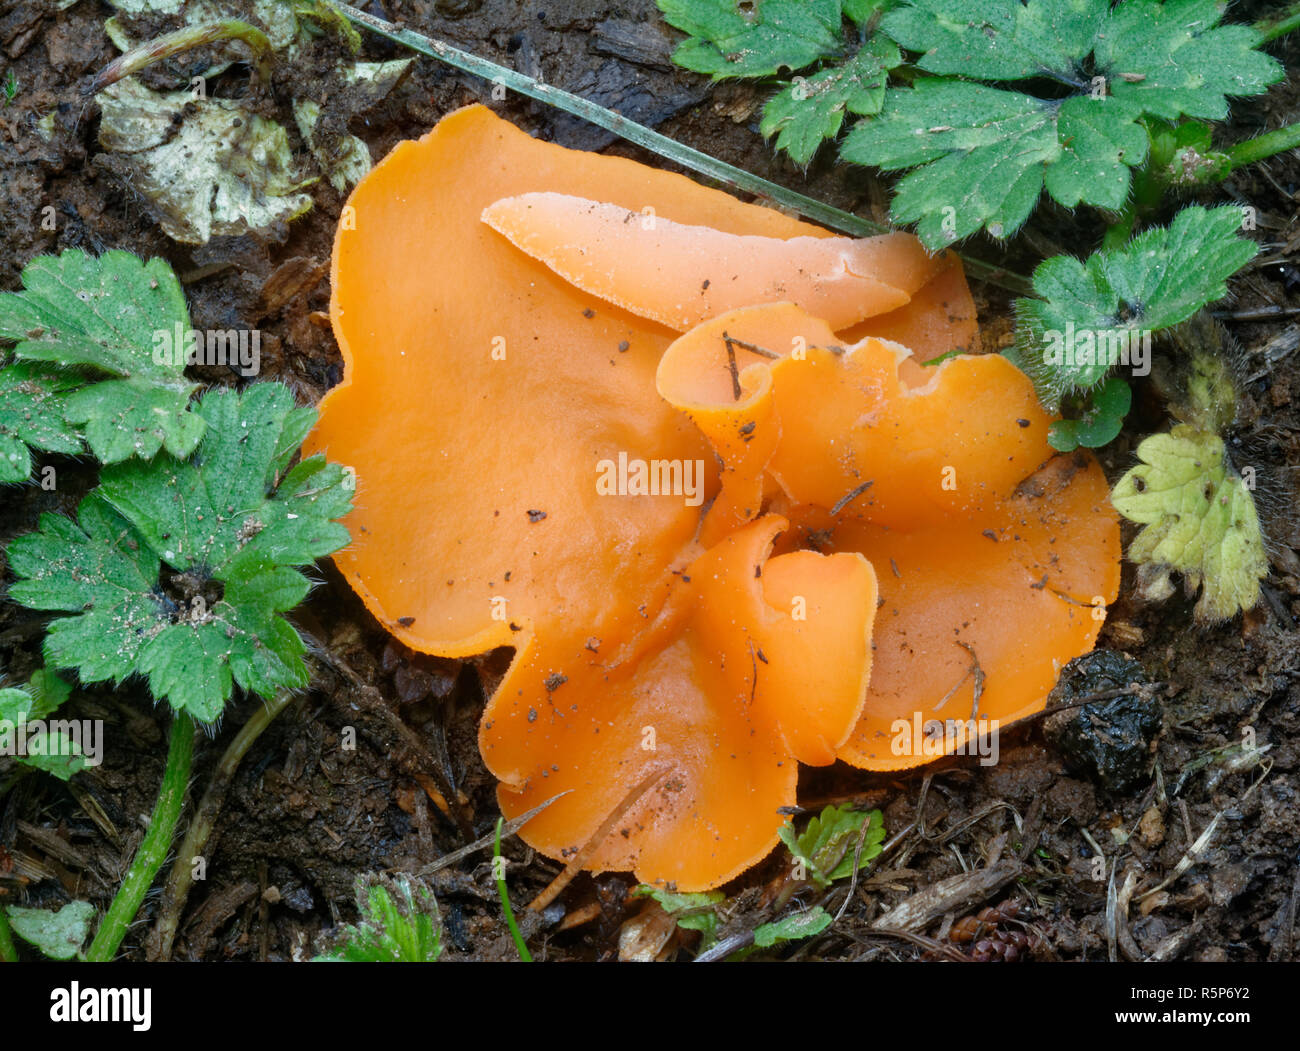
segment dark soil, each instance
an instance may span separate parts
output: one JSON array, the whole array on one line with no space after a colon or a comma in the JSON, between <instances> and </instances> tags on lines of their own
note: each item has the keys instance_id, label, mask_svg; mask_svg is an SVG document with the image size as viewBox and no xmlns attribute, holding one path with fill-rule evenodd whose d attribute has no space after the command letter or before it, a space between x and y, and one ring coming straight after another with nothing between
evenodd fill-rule
<instances>
[{"instance_id":1,"label":"dark soil","mask_svg":"<svg viewBox=\"0 0 1300 1051\"><path fill-rule=\"evenodd\" d=\"M1295 918L1300 859L1300 539L1289 476L1300 463L1300 355L1285 340L1289 317L1251 321L1264 306L1300 311L1297 215L1300 161L1290 154L1236 175L1206 198L1254 206L1262 251L1220 310L1247 363L1238 450L1248 450L1266 495L1273 567L1264 604L1250 614L1209 630L1194 629L1188 597L1150 608L1134 598L1131 566L1100 643L1140 663L1160 704L1160 728L1134 787L1110 791L1046 742L1039 719L1004 732L997 766L953 758L898 777L839 767L804 771L801 805L857 800L882 808L890 845L830 932L787 951L804 959L917 958L973 952L975 943L946 938L954 922L1010 899L991 922L1032 934L1024 954L1046 959L1296 960ZM500 673L505 653L466 663L420 658L392 642L328 564L311 599L294 616L312 641L314 684L261 736L238 770L208 849L207 878L190 894L173 956L183 959L302 959L316 952L322 931L355 917L352 883L364 871L415 871L491 830L499 811L475 741L485 676ZM328 326L326 265L342 199L324 184L314 187L315 209L269 239L227 238L192 251L164 237L141 200L101 161L97 105L80 90L115 54L101 26L112 9L94 0L58 12L49 0L0 1L0 84L13 72L20 90L0 112L0 288L14 288L26 260L74 246L165 256L184 278L195 328L261 328L263 373L313 402L339 379L341 363ZM603 102L731 163L882 221L888 188L823 154L806 174L771 150L755 130L763 94L748 85L715 86L671 68L672 33L660 25L652 0L375 0L369 10ZM106 907L139 840L159 783L167 718L135 681L119 689L78 689L71 714L106 720L106 762L66 785L46 777L14 778L1 759L0 860L0 899L50 907L78 897ZM330 79L330 38L286 67L256 105L294 131L288 103L295 94L318 98L334 125L364 137L376 159L466 102L490 99L487 84L423 58L392 96L364 111ZM630 876L579 877L546 916L533 918L531 943L542 958L604 959L616 955ZM434 874L451 959L514 958L484 852ZM1097 243L1099 216L1044 206L1012 246L975 242L967 250L1026 273L1040 256ZM0 544L34 527L40 511L68 512L96 479L87 464L54 457L59 486L0 489ZM1289 37L1271 47L1293 75L1263 98L1238 101L1221 135L1231 142L1300 118L1300 47ZM533 134L660 163L656 158L540 105L513 96L493 106ZM21 682L37 667L45 618L12 603L0 603L0 667ZM741 935L766 917L786 873L776 856L735 882L726 933ZM1129 466L1136 441L1168 424L1157 396L1141 389L1126 433L1101 454L1112 479ZM513 840L512 894L526 902L560 870ZM196 760L196 791L258 700L240 700ZM986 350L1007 342L1010 328L1007 294L978 286ZM871 927L885 910L914 895L924 917L905 938ZM143 959L159 901L149 898L123 949ZM235 66L209 89L231 98L250 92L245 67ZM150 71L151 84L185 84L194 56ZM1216 830L1191 865L1158 894L1139 896L1169 877L1213 822ZM1125 900L1141 880L1122 924L1107 930L1107 896ZM393 45L367 37L362 57L395 57ZM1272 5L1241 2L1231 16L1245 22ZM56 132L48 143L35 133L36 121L53 111ZM953 892L949 879L978 869L991 874ZM235 385L240 377L209 368L199 379ZM1251 733L1264 755L1244 758L1237 745ZM586 921L561 931L556 921L586 908ZM421 785L452 801L445 815ZM355 751L339 747L349 727L358 735Z\"/></svg>"}]
</instances>

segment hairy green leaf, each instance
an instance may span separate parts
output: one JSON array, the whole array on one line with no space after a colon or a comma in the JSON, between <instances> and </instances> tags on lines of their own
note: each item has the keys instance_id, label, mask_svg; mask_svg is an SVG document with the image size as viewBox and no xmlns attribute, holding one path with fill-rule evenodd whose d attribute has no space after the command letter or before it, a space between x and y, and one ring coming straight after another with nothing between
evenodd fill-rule
<instances>
[{"instance_id":1,"label":"hairy green leaf","mask_svg":"<svg viewBox=\"0 0 1300 1051\"><path fill-rule=\"evenodd\" d=\"M930 249L939 249L982 228L994 237L1008 237L1024 223L1043 189L1061 204L1119 209L1129 197L1132 170L1148 159L1149 139L1141 118L1224 117L1228 97L1258 94L1283 76L1280 64L1258 51L1259 37L1250 27L1217 25L1223 10L1214 0L1124 0L1113 8L1104 0L911 0L884 16L881 28L906 48L921 53L916 65L927 72L966 79L917 78L912 87L889 90L878 116L857 123L841 151L846 160L895 172L915 168L898 183L892 216L897 223L918 223L918 234ZM974 81L1007 82L1033 78L1054 80L1074 91L1066 98L1032 96Z\"/></svg>"},{"instance_id":2,"label":"hairy green leaf","mask_svg":"<svg viewBox=\"0 0 1300 1051\"><path fill-rule=\"evenodd\" d=\"M673 54L674 61L685 68L721 79L735 77L760 77L776 75L784 69L796 71L826 57L840 54L844 45L841 37L842 13L840 0L755 0L744 10L733 0L657 0L666 22L690 35Z\"/></svg>"},{"instance_id":3,"label":"hairy green leaf","mask_svg":"<svg viewBox=\"0 0 1300 1051\"><path fill-rule=\"evenodd\" d=\"M154 348L188 330L189 316L180 284L170 267L162 258L144 262L127 252L110 251L97 258L75 248L56 256L38 256L23 269L23 291L0 294L0 341L13 342L15 358L60 367L62 379L45 372L46 400L57 394L55 404L69 423L84 425L85 438L96 458L111 464L134 456L150 458L162 448L177 456L189 455L202 435L203 421L188 411L188 402L197 385L185 379L183 354L156 354ZM0 442L5 432L4 394L0 394ZM67 447L68 433L61 430L59 452L76 451ZM0 379L0 392L11 382Z\"/></svg>"},{"instance_id":4,"label":"hairy green leaf","mask_svg":"<svg viewBox=\"0 0 1300 1051\"><path fill-rule=\"evenodd\" d=\"M1195 205L1180 211L1168 228L1149 228L1120 249L1098 251L1083 263L1069 256L1052 257L1038 266L1032 279L1038 298L1017 300L1017 363L1031 376L1044 403L1054 409L1067 392L1089 389L1102 381L1117 364L1126 364L1142 375L1150 365L1134 359L1145 355L1150 334L1183 322L1203 306L1227 295L1226 280L1256 254L1256 244L1239 235L1243 216L1239 208L1226 206L1209 210Z\"/></svg>"},{"instance_id":5,"label":"hairy green leaf","mask_svg":"<svg viewBox=\"0 0 1300 1051\"><path fill-rule=\"evenodd\" d=\"M1048 443L1059 452L1070 452L1079 447L1098 448L1107 444L1118 436L1131 404L1132 391L1127 382L1119 377L1110 377L1092 392L1088 404L1080 417L1060 420L1053 423L1049 431Z\"/></svg>"},{"instance_id":6,"label":"hairy green leaf","mask_svg":"<svg viewBox=\"0 0 1300 1051\"><path fill-rule=\"evenodd\" d=\"M1190 588L1202 587L1196 610L1197 619L1208 622L1226 619L1257 604L1268 563L1253 495L1245 479L1227 461L1223 440L1216 434L1178 423L1170 433L1148 436L1136 449L1140 464L1126 473L1116 485L1111 500L1121 515L1144 526L1130 545L1128 557L1139 565L1139 582L1150 597L1160 598L1173 591L1167 577L1172 570L1183 574Z\"/></svg>"},{"instance_id":7,"label":"hairy green leaf","mask_svg":"<svg viewBox=\"0 0 1300 1051\"><path fill-rule=\"evenodd\" d=\"M632 897L650 897L668 914L674 916L679 928L703 932L701 949L706 948L714 941L720 921L715 907L726 899L721 891L712 891L693 893L679 893L643 883L633 890Z\"/></svg>"},{"instance_id":8,"label":"hairy green leaf","mask_svg":"<svg viewBox=\"0 0 1300 1051\"><path fill-rule=\"evenodd\" d=\"M882 38L874 38L866 43L853 59L843 65L830 67L805 78L796 76L790 84L779 91L765 106L760 129L764 137L777 136L776 145L787 152L796 163L807 164L823 140L837 136L847 112L862 115L878 112L884 99L887 71L901 63L901 55L893 44Z\"/></svg>"},{"instance_id":9,"label":"hairy green leaf","mask_svg":"<svg viewBox=\"0 0 1300 1051\"><path fill-rule=\"evenodd\" d=\"M32 470L31 449L75 455L83 450L82 442L74 426L67 422L64 415L67 393L80 385L80 381L41 363L16 362L0 369L0 483L17 483L27 480Z\"/></svg>"},{"instance_id":10,"label":"hairy green leaf","mask_svg":"<svg viewBox=\"0 0 1300 1051\"><path fill-rule=\"evenodd\" d=\"M333 950L314 958L316 962L436 962L441 954L441 924L435 896L423 884L403 874L392 877L371 875L358 878L355 890L360 918L358 924L345 926L337 937L337 945Z\"/></svg>"},{"instance_id":11,"label":"hairy green leaf","mask_svg":"<svg viewBox=\"0 0 1300 1051\"><path fill-rule=\"evenodd\" d=\"M217 719L235 683L262 695L307 683L303 642L281 615L305 598L310 583L297 569L347 544L347 531L336 520L349 511L351 493L344 470L317 455L287 469L315 413L298 407L286 387L255 383L241 394L227 388L206 394L196 410L208 426L198 450L188 461L164 456L149 462L132 461L104 469L101 486L81 503L76 522L50 514L42 516L39 531L14 540L8 551L16 577L11 596L28 606L73 614L53 621L44 644L50 665L76 668L86 681L121 680L135 671L148 677L153 694L204 723Z\"/></svg>"},{"instance_id":12,"label":"hairy green leaf","mask_svg":"<svg viewBox=\"0 0 1300 1051\"><path fill-rule=\"evenodd\" d=\"M797 833L792 822L788 822L777 832L793 856L804 861L810 878L823 887L852 874L858 841L863 840L857 867L862 868L880 853L885 833L880 810L861 811L845 806L827 806L819 816L814 816L802 833Z\"/></svg>"},{"instance_id":13,"label":"hairy green leaf","mask_svg":"<svg viewBox=\"0 0 1300 1051\"><path fill-rule=\"evenodd\" d=\"M781 942L806 939L821 933L832 924L833 918L819 905L809 910L797 912L776 921L759 926L754 932L754 945L759 948L769 948Z\"/></svg>"},{"instance_id":14,"label":"hairy green leaf","mask_svg":"<svg viewBox=\"0 0 1300 1051\"><path fill-rule=\"evenodd\" d=\"M95 905L85 901L72 901L55 912L48 910L7 906L5 911L13 932L35 947L47 958L55 960L68 960L77 955L89 934L90 926L96 915Z\"/></svg>"}]
</instances>

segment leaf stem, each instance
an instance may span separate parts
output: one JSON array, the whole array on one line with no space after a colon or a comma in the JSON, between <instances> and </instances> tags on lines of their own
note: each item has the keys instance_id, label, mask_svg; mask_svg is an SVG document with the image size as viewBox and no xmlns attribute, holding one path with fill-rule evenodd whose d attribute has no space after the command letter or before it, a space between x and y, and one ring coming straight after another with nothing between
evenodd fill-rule
<instances>
[{"instance_id":1,"label":"leaf stem","mask_svg":"<svg viewBox=\"0 0 1300 1051\"><path fill-rule=\"evenodd\" d=\"M520 932L509 900L508 891L504 875L504 866L498 859L502 859L501 850L501 837L505 818L500 816L496 825L493 860L494 869L498 875L496 880L500 899L507 925L522 962L533 962L532 957Z\"/></svg>"},{"instance_id":2,"label":"leaf stem","mask_svg":"<svg viewBox=\"0 0 1300 1051\"><path fill-rule=\"evenodd\" d=\"M239 40L249 46L254 73L262 84L270 84L273 56L273 48L264 32L249 23L236 20L227 20L189 26L157 37L125 52L102 69L86 90L85 94L93 94L124 78L176 54L223 40Z\"/></svg>"},{"instance_id":3,"label":"leaf stem","mask_svg":"<svg viewBox=\"0 0 1300 1051\"><path fill-rule=\"evenodd\" d=\"M1254 23L1255 30L1260 34L1262 43L1266 43L1294 31L1300 27L1300 2L1291 4L1283 11Z\"/></svg>"},{"instance_id":4,"label":"leaf stem","mask_svg":"<svg viewBox=\"0 0 1300 1051\"><path fill-rule=\"evenodd\" d=\"M237 768L253 744L290 702L294 696L288 691L282 691L271 700L259 705L226 749L212 774L207 787L188 825L185 835L177 852L164 889L150 958L170 960L181 914L194 880L193 860L202 854L223 806L226 794Z\"/></svg>"},{"instance_id":5,"label":"leaf stem","mask_svg":"<svg viewBox=\"0 0 1300 1051\"><path fill-rule=\"evenodd\" d=\"M1253 163L1296 148L1300 146L1300 124L1290 124L1236 144L1223 151L1234 169Z\"/></svg>"},{"instance_id":6,"label":"leaf stem","mask_svg":"<svg viewBox=\"0 0 1300 1051\"><path fill-rule=\"evenodd\" d=\"M398 26L341 3L334 5L349 20L426 57L430 57L585 120L684 167L740 191L759 195L816 223L856 238L889 233L888 228L804 195L694 149L593 102L437 40ZM1019 294L1029 294L1032 290L1028 280L983 261L962 256L968 275Z\"/></svg>"},{"instance_id":7,"label":"leaf stem","mask_svg":"<svg viewBox=\"0 0 1300 1051\"><path fill-rule=\"evenodd\" d=\"M159 791L148 829L138 849L125 878L102 921L86 955L88 962L106 962L112 960L166 857L181 811L191 772L195 732L193 720L185 711L176 711L173 716L168 754Z\"/></svg>"},{"instance_id":8,"label":"leaf stem","mask_svg":"<svg viewBox=\"0 0 1300 1051\"><path fill-rule=\"evenodd\" d=\"M17 950L13 940L8 920L4 908L0 905L0 962L18 962Z\"/></svg>"}]
</instances>

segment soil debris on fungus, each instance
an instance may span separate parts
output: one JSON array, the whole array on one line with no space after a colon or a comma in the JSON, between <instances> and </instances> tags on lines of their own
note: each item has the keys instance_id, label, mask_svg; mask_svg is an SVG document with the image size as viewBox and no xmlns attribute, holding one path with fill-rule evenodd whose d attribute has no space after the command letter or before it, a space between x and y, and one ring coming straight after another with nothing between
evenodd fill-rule
<instances>
[{"instance_id":1,"label":"soil debris on fungus","mask_svg":"<svg viewBox=\"0 0 1300 1051\"><path fill-rule=\"evenodd\" d=\"M1119 583L1119 530L1100 469L1087 454L1056 458L1046 441L1049 423L1027 378L999 355L932 358L976 345L973 305L955 256L927 257L909 234L850 240L629 160L574 152L532 138L478 105L448 115L422 140L401 144L360 183L349 202L357 220L336 234L331 314L347 368L306 445L357 468L356 543L336 563L373 613L407 646L433 655L468 656L507 644L517 652L485 709L479 743L507 818L572 789L520 830L524 841L554 859L582 843L583 867L694 891L716 887L766 856L795 797L798 762L898 769L976 747L979 734L1039 710L1061 664L1091 649ZM510 450L537 446L537 421L545 421L545 459L521 462ZM625 805L627 836L591 839ZM528 567L504 583L493 571L504 555ZM728 279L742 256L754 259L744 283ZM414 494L406 480L413 464L429 482ZM629 343L612 370L605 347ZM616 489L596 485L615 463ZM985 529L1009 541L987 545Z\"/></svg>"}]
</instances>

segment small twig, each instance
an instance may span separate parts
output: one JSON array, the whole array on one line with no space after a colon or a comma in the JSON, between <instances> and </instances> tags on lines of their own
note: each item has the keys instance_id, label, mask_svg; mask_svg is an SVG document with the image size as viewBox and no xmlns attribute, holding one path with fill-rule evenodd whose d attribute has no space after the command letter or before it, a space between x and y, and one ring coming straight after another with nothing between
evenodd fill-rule
<instances>
[{"instance_id":1,"label":"small twig","mask_svg":"<svg viewBox=\"0 0 1300 1051\"><path fill-rule=\"evenodd\" d=\"M647 776L634 786L597 829L582 848L571 858L565 868L528 906L531 911L539 912L546 908L582 870L587 862L613 831L614 827L637 802L668 773L668 766L664 764L655 766Z\"/></svg>"},{"instance_id":2,"label":"small twig","mask_svg":"<svg viewBox=\"0 0 1300 1051\"><path fill-rule=\"evenodd\" d=\"M252 70L263 85L270 84L274 51L264 31L246 22L235 19L189 26L155 38L125 52L102 69L83 94L91 95L126 77L179 53L225 40L240 40L250 48Z\"/></svg>"},{"instance_id":3,"label":"small twig","mask_svg":"<svg viewBox=\"0 0 1300 1051\"><path fill-rule=\"evenodd\" d=\"M731 336L727 332L723 332L723 339L734 345L768 359L775 360L781 360L781 355L757 344Z\"/></svg>"},{"instance_id":4,"label":"small twig","mask_svg":"<svg viewBox=\"0 0 1300 1051\"><path fill-rule=\"evenodd\" d=\"M1198 859L1200 855L1208 846L1224 814L1221 810L1212 820L1201 835L1182 857L1172 872L1158 884L1138 897L1139 903L1143 901L1169 886L1182 876Z\"/></svg>"},{"instance_id":5,"label":"small twig","mask_svg":"<svg viewBox=\"0 0 1300 1051\"><path fill-rule=\"evenodd\" d=\"M846 494L831 508L830 513L832 517L838 514L843 508L865 492L874 484L874 480L868 480Z\"/></svg>"},{"instance_id":6,"label":"small twig","mask_svg":"<svg viewBox=\"0 0 1300 1051\"><path fill-rule=\"evenodd\" d=\"M1219 320L1248 322L1268 320L1300 315L1300 307L1285 307L1278 305L1268 305L1261 307L1232 311L1212 312L1212 316Z\"/></svg>"},{"instance_id":7,"label":"small twig","mask_svg":"<svg viewBox=\"0 0 1300 1051\"><path fill-rule=\"evenodd\" d=\"M954 962L969 963L974 962L954 946L912 931L884 928L873 928L870 933L870 937L886 937L902 940L942 955ZM858 935L848 934L853 940L863 944L869 944L869 939Z\"/></svg>"},{"instance_id":8,"label":"small twig","mask_svg":"<svg viewBox=\"0 0 1300 1051\"><path fill-rule=\"evenodd\" d=\"M208 785L192 817L174 861L164 889L154 936L156 949L149 955L155 959L170 959L181 915L193 883L193 860L202 855L222 808L235 772L250 748L276 717L291 702L293 694L283 690L271 700L259 706L231 742L215 768Z\"/></svg>"},{"instance_id":9,"label":"small twig","mask_svg":"<svg viewBox=\"0 0 1300 1051\"><path fill-rule=\"evenodd\" d=\"M1022 724L1031 720L1090 705L1100 701L1126 696L1138 696L1146 700L1169 685L1164 682L1143 684L1132 684L1127 687L1099 691L1077 698L1073 701L1054 706L1025 716L1016 722Z\"/></svg>"},{"instance_id":10,"label":"small twig","mask_svg":"<svg viewBox=\"0 0 1300 1051\"><path fill-rule=\"evenodd\" d=\"M495 833L484 836L467 845L441 857L418 871L417 875L425 877L456 863L484 848L493 846L495 839ZM527 822L558 800L573 790L569 789L561 792L535 807L506 823L503 829L504 834L508 836L516 834Z\"/></svg>"},{"instance_id":11,"label":"small twig","mask_svg":"<svg viewBox=\"0 0 1300 1051\"><path fill-rule=\"evenodd\" d=\"M742 390L739 379L736 357L732 340L724 332L723 337L726 349L734 400L739 401L742 395Z\"/></svg>"}]
</instances>

